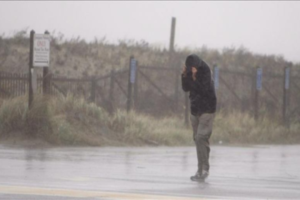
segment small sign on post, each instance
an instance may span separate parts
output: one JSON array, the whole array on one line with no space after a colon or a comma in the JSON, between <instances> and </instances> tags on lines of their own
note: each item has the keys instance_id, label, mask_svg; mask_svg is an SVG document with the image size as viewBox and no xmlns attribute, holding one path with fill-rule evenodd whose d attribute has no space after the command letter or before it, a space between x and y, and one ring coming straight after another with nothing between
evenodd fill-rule
<instances>
[{"instance_id":1,"label":"small sign on post","mask_svg":"<svg viewBox=\"0 0 300 200\"><path fill-rule=\"evenodd\" d=\"M34 39L33 58L33 67L49 67L50 61L50 35L46 34L34 34Z\"/></svg>"},{"instance_id":2,"label":"small sign on post","mask_svg":"<svg viewBox=\"0 0 300 200\"><path fill-rule=\"evenodd\" d=\"M262 68L257 68L257 77L256 88L257 90L261 90L262 88Z\"/></svg>"},{"instance_id":3,"label":"small sign on post","mask_svg":"<svg viewBox=\"0 0 300 200\"><path fill-rule=\"evenodd\" d=\"M44 34L35 34L34 30L33 29L30 33L30 42L29 63L29 95L28 104L29 110L32 106L32 104L34 97L34 93L36 93L37 89L37 76L34 67L45 67L49 67L50 65L50 42L51 38L47 30ZM43 68L43 93L48 93L49 91L49 81L46 81L46 79L49 80L48 72L48 68L47 69Z\"/></svg>"}]
</instances>

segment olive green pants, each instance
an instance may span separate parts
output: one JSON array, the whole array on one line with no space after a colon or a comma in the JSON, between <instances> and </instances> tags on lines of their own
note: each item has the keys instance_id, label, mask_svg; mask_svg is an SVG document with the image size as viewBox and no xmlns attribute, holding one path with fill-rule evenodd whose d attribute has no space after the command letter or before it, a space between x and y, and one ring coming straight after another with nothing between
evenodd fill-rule
<instances>
[{"instance_id":1,"label":"olive green pants","mask_svg":"<svg viewBox=\"0 0 300 200\"><path fill-rule=\"evenodd\" d=\"M210 167L209 162L210 147L209 140L212 133L213 122L215 117L215 113L206 113L199 116L190 115L191 122L193 129L193 137L196 147L198 163L198 171L201 175L203 170L208 171Z\"/></svg>"}]
</instances>

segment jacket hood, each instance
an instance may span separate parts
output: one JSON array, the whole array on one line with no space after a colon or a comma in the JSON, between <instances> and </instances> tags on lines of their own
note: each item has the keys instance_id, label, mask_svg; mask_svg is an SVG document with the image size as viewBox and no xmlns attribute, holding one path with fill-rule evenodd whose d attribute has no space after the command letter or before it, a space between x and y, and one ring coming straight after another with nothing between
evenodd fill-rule
<instances>
[{"instance_id":1,"label":"jacket hood","mask_svg":"<svg viewBox=\"0 0 300 200\"><path fill-rule=\"evenodd\" d=\"M201 65L202 61L197 55L193 54L192 54L190 55L186 58L186 59L185 63L186 67L190 68L194 66L194 67L199 68Z\"/></svg>"}]
</instances>

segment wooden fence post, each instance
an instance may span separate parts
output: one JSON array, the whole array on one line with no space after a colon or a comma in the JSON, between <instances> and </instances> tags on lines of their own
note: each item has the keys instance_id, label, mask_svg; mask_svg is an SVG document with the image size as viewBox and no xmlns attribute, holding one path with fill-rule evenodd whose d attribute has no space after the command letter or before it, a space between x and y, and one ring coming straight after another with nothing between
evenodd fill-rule
<instances>
[{"instance_id":1,"label":"wooden fence post","mask_svg":"<svg viewBox=\"0 0 300 200\"><path fill-rule=\"evenodd\" d=\"M31 108L34 96L33 98L33 94L32 80L33 66L33 54L34 38L34 34L35 34L34 30L31 30L30 35L30 45L29 62L29 74L28 78L29 84L29 94L28 105L29 109Z\"/></svg>"},{"instance_id":2,"label":"wooden fence post","mask_svg":"<svg viewBox=\"0 0 300 200\"><path fill-rule=\"evenodd\" d=\"M289 102L289 96L290 78L290 66L286 66L284 69L283 86L283 101L282 112L283 124L287 127L289 127L289 118L288 114Z\"/></svg>"},{"instance_id":3,"label":"wooden fence post","mask_svg":"<svg viewBox=\"0 0 300 200\"><path fill-rule=\"evenodd\" d=\"M110 109L111 115L114 111L114 85L115 73L114 69L111 70L110 81L110 86L109 97L110 105Z\"/></svg>"},{"instance_id":4,"label":"wooden fence post","mask_svg":"<svg viewBox=\"0 0 300 200\"><path fill-rule=\"evenodd\" d=\"M50 66L46 67L43 67L43 95L50 94L50 79L49 68ZM49 35L49 32L47 31L44 32L46 33L44 34Z\"/></svg>"},{"instance_id":5,"label":"wooden fence post","mask_svg":"<svg viewBox=\"0 0 300 200\"><path fill-rule=\"evenodd\" d=\"M180 68L176 66L175 69L175 103L174 105L175 109L174 107L175 113L178 109L179 95L179 90L180 74Z\"/></svg>"},{"instance_id":6,"label":"wooden fence post","mask_svg":"<svg viewBox=\"0 0 300 200\"><path fill-rule=\"evenodd\" d=\"M135 76L134 89L134 109L137 110L139 106L138 101L138 70L139 70L138 68L139 64L138 66L138 61L136 61L136 72L135 74L136 78Z\"/></svg>"}]
</instances>

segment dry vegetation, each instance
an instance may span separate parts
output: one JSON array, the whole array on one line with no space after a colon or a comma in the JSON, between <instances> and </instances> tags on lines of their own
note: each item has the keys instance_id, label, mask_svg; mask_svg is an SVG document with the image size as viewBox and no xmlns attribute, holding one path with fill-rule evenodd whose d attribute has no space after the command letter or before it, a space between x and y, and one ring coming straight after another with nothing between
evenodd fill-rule
<instances>
[{"instance_id":1,"label":"dry vegetation","mask_svg":"<svg viewBox=\"0 0 300 200\"><path fill-rule=\"evenodd\" d=\"M3 101L0 107L0 141L18 144L24 141L42 141L46 144L51 145L66 145L121 146L128 145L132 146L153 145L165 145L169 146L186 145L192 145L192 132L191 128L186 128L182 120L175 117L171 117L159 119L133 112L129 113L119 110L112 115L108 114L105 110L92 103L88 103L83 99L74 98L71 94L66 97L62 97L45 98L37 96L33 105L32 109L28 110L26 96L23 96ZM266 144L270 143L287 144L300 143L300 136L298 131L300 127L299 123L292 123L290 129L288 129L265 118L256 123L251 116L237 112L224 115L222 111L217 114L214 126L214 131L212 137L212 143L218 143L221 141L225 144Z\"/></svg>"},{"instance_id":2,"label":"dry vegetation","mask_svg":"<svg viewBox=\"0 0 300 200\"><path fill-rule=\"evenodd\" d=\"M110 115L103 109L92 103L87 103L83 98L79 99L69 94L67 97L44 98L39 95L35 100L32 109L28 110L26 95L12 99L6 100L1 104L0 111L0 137L2 141L12 141L13 137L17 143L21 140L41 140L54 145L113 145L117 146L124 145L187 145L191 143L189 132L182 123L178 123L178 119L167 118L160 120L155 120L154 118L132 112L128 114L124 111L119 110L112 115Z\"/></svg>"},{"instance_id":3,"label":"dry vegetation","mask_svg":"<svg viewBox=\"0 0 300 200\"><path fill-rule=\"evenodd\" d=\"M128 66L129 56L134 55L141 65L156 66L166 66L169 54L167 49L156 47L144 41L124 40L119 40L118 44L109 44L105 38L99 39L95 38L93 42L88 43L83 39L79 38L65 39L63 34L52 32L51 55L51 70L54 74L72 77L86 77L94 75L101 75L109 73L111 69L120 69ZM182 66L186 56L192 52L198 54L211 65L216 62L221 68L228 69L242 70L247 71L258 65L264 67L264 71L270 70L275 73L282 73L281 69L289 63L282 56L268 55L260 55L250 52L244 47L234 48L225 48L221 51L210 49L204 46L200 48L194 49L176 47L176 56L175 65ZM22 30L17 32L11 37L0 36L0 71L18 72L20 71L27 72L27 67L29 51L29 42L28 38L29 34L29 30ZM295 69L300 67L300 64L294 64Z\"/></svg>"}]
</instances>

